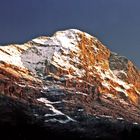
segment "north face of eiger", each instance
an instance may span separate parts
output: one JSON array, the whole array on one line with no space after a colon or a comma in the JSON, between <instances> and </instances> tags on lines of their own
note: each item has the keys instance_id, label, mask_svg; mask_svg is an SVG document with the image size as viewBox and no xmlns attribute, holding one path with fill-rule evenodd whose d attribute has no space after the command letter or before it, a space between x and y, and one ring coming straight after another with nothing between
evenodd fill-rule
<instances>
[{"instance_id":1,"label":"north face of eiger","mask_svg":"<svg viewBox=\"0 0 140 140\"><path fill-rule=\"evenodd\" d=\"M30 109L29 114L37 120L41 121L46 128L51 128L55 130L62 130L61 125L64 124L69 133L74 132L81 133L82 128L82 127L86 120L93 123L100 123L107 119L108 123L116 122L114 123L127 122L137 126L140 122L140 107L139 109L140 101L140 71L136 68L132 62L125 57L112 52L96 38L84 32L74 29L70 29L68 30L56 32L52 37L43 36L32 40L24 44L20 45L17 44L0 47L0 94L4 99L7 98L13 101L14 104L20 101L24 107L28 103ZM86 134L89 126L86 126L83 135L87 136ZM76 130L75 131L71 125L76 125ZM97 127L93 125L93 130ZM95 119L93 121L89 119L89 118ZM71 124L68 128L67 124Z\"/></svg>"}]
</instances>

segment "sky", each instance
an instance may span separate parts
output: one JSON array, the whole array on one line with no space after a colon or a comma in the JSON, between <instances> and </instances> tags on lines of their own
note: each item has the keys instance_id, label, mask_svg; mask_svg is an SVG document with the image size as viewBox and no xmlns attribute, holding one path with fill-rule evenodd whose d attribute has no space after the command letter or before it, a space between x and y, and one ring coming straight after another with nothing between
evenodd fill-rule
<instances>
[{"instance_id":1,"label":"sky","mask_svg":"<svg viewBox=\"0 0 140 140\"><path fill-rule=\"evenodd\" d=\"M125 56L134 62L136 66L140 68L140 0L0 0L0 45L5 45L11 43L22 43L32 39L33 38L38 37L44 35L50 36L54 34L57 30L63 30L72 28L79 29L88 33L96 37L105 45L112 51L119 53L121 55Z\"/></svg>"}]
</instances>

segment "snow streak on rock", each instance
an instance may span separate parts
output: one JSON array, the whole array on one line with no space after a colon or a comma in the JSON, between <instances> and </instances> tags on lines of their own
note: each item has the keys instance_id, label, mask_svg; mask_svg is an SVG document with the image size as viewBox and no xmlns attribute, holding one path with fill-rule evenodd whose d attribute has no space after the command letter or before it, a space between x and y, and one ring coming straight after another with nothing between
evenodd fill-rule
<instances>
[{"instance_id":1,"label":"snow streak on rock","mask_svg":"<svg viewBox=\"0 0 140 140\"><path fill-rule=\"evenodd\" d=\"M36 99L39 101L45 103L46 106L50 108L51 113L49 114L45 114L45 116L46 118L49 117L53 117L53 118L47 119L44 121L47 122L58 122L64 124L62 123L67 123L71 121L76 121L74 120L65 114L55 108L52 104L56 104L60 102L51 102L44 98L38 98L40 99ZM62 118L63 117L60 117L61 119L54 118L57 117L55 116L64 116L62 120Z\"/></svg>"}]
</instances>

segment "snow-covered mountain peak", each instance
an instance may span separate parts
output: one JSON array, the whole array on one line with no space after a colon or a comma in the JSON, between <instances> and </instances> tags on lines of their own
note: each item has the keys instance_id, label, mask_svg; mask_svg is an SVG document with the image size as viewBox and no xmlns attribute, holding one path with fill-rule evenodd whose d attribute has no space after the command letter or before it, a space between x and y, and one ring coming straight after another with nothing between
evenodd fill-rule
<instances>
[{"instance_id":1,"label":"snow-covered mountain peak","mask_svg":"<svg viewBox=\"0 0 140 140\"><path fill-rule=\"evenodd\" d=\"M116 94L121 93L126 98L130 98L134 102L139 102L138 100L140 84L139 85L140 78L135 81L131 75L131 71L135 76L139 75L139 71L135 68L131 62L125 58L113 53L108 49L96 38L92 36L87 33L74 29L68 29L70 30L60 31L56 32L52 37L45 37L47 36L36 38L29 42L22 45L13 45L1 47L0 54L0 58L1 62L6 62L4 63L10 64L17 67L21 69L27 73L23 75L28 78L28 72L33 76L29 79L35 79L32 77L36 77L36 81L38 79L42 80L49 75L56 77L60 80L63 77L68 77L67 86L71 86L72 82L76 80L78 90L81 92L92 92L92 87L98 87L98 91L106 95L106 96L110 95L105 93L111 92L115 98L119 95ZM88 85L89 91L85 90ZM117 67L119 64L120 68ZM134 95L135 93L135 99Z\"/></svg>"},{"instance_id":2,"label":"snow-covered mountain peak","mask_svg":"<svg viewBox=\"0 0 140 140\"><path fill-rule=\"evenodd\" d=\"M70 124L76 124L76 128L82 121L85 130L85 124L89 126L87 122L92 120L95 124L102 119L114 122L121 120L121 121L126 120L136 124L140 123L139 107L140 99L140 73L130 60L117 54L112 52L96 38L84 32L75 29L71 29L57 32L51 37L45 36L39 37L21 45L16 45L0 46L0 95L3 95L9 108L6 112L9 119L9 110L11 113L11 107L16 107L13 111L18 109L22 111L23 108L19 105L18 101L24 103L24 108L30 111L29 116L32 114L32 118L39 119L44 126L54 127L59 126L70 126ZM78 130L82 131L83 134L83 128L79 126ZM3 105L5 109L5 101L2 97ZM10 98L16 102L9 102ZM83 119L87 118L83 123ZM28 109L27 105L31 107ZM108 127L108 121L107 123L107 129ZM12 114L11 116L16 116ZM3 117L3 110L2 115ZM112 131L112 124L111 129Z\"/></svg>"}]
</instances>

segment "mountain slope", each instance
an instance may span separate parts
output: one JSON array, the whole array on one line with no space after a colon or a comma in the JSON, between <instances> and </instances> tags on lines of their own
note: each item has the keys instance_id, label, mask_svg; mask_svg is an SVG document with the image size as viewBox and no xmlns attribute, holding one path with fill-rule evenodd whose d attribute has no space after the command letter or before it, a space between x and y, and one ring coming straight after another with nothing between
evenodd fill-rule
<instances>
[{"instance_id":1,"label":"mountain slope","mask_svg":"<svg viewBox=\"0 0 140 140\"><path fill-rule=\"evenodd\" d=\"M57 32L51 37L47 37L45 36L34 39L24 44L20 45L14 44L16 45L0 46L0 85L1 93L5 98L8 97L15 100L15 99L27 104L34 104L36 108L31 109L31 113L37 120L41 118L46 128L51 127L59 127L60 124L78 124L83 122L91 117L96 120L108 120L110 123L114 121L122 121L131 123L133 125L138 125L140 122L140 110L139 106L140 102L140 72L133 64L130 60L111 51L107 48L96 38L84 32L74 29L71 29ZM41 109L36 109L39 105Z\"/></svg>"}]
</instances>

